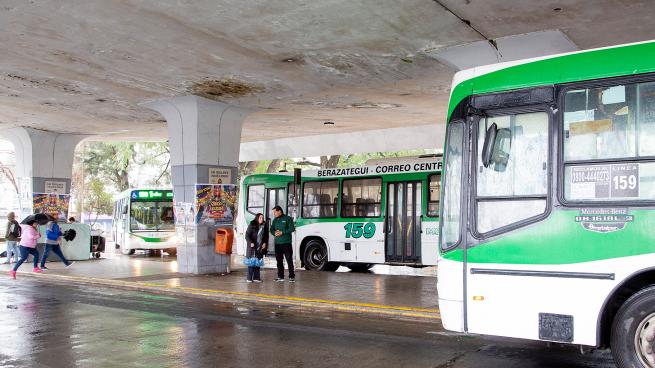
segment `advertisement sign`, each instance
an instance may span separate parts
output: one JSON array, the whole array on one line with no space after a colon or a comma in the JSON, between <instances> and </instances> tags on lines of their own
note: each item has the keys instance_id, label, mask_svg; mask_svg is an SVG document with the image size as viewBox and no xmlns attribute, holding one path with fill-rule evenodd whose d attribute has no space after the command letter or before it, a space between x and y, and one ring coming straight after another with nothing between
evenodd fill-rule
<instances>
[{"instance_id":1,"label":"advertisement sign","mask_svg":"<svg viewBox=\"0 0 655 368\"><path fill-rule=\"evenodd\" d=\"M233 223L236 198L236 186L229 184L196 184L195 209L195 224L212 225L228 225Z\"/></svg>"},{"instance_id":2,"label":"advertisement sign","mask_svg":"<svg viewBox=\"0 0 655 368\"><path fill-rule=\"evenodd\" d=\"M45 193L47 193L66 194L66 184L65 182L53 181L45 181Z\"/></svg>"},{"instance_id":3,"label":"advertisement sign","mask_svg":"<svg viewBox=\"0 0 655 368\"><path fill-rule=\"evenodd\" d=\"M66 194L55 194L33 193L33 213L42 213L50 215L56 219L65 221L67 217L70 199L70 195Z\"/></svg>"},{"instance_id":4,"label":"advertisement sign","mask_svg":"<svg viewBox=\"0 0 655 368\"><path fill-rule=\"evenodd\" d=\"M232 170L229 168L209 168L209 184L230 184L232 176Z\"/></svg>"}]
</instances>

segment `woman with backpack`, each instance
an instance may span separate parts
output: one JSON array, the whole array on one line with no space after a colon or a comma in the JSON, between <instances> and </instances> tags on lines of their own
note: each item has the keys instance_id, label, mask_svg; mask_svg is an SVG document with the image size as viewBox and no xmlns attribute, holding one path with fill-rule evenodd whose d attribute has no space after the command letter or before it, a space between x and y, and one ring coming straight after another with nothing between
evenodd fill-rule
<instances>
[{"instance_id":1,"label":"woman with backpack","mask_svg":"<svg viewBox=\"0 0 655 368\"><path fill-rule=\"evenodd\" d=\"M34 265L33 271L39 273L43 271L37 266L39 258L39 253L36 247L37 241L41 236L37 230L38 224L33 220L24 225L21 225L21 235L19 249L21 257L10 272L9 270L10 277L16 280L16 271L27 259L30 254L32 253Z\"/></svg>"},{"instance_id":2,"label":"woman with backpack","mask_svg":"<svg viewBox=\"0 0 655 368\"><path fill-rule=\"evenodd\" d=\"M17 243L21 235L21 228L19 224L15 219L15 212L9 212L7 218L8 219L7 226L5 234L6 244L6 259L5 264L10 264L12 255L14 258L14 262L18 262L20 255L19 249Z\"/></svg>"},{"instance_id":3,"label":"woman with backpack","mask_svg":"<svg viewBox=\"0 0 655 368\"><path fill-rule=\"evenodd\" d=\"M246 257L249 258L255 257L259 259L262 259L266 253L268 240L268 231L263 214L258 213L248 226L245 236L247 250L246 253ZM262 282L260 272L260 267L248 266L247 282Z\"/></svg>"},{"instance_id":4,"label":"woman with backpack","mask_svg":"<svg viewBox=\"0 0 655 368\"><path fill-rule=\"evenodd\" d=\"M64 256L61 250L60 246L61 238L63 234L59 226L56 221L49 221L46 225L46 241L45 248L43 256L41 260L40 268L43 270L49 269L44 265L47 259L50 251L54 252L62 261L67 269L69 267L74 263L67 260Z\"/></svg>"}]
</instances>

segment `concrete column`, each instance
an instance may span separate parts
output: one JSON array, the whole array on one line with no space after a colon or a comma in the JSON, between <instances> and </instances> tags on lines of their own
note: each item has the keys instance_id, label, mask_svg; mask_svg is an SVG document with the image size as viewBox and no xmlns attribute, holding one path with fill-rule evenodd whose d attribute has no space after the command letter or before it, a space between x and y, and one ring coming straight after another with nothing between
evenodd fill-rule
<instances>
[{"instance_id":1,"label":"concrete column","mask_svg":"<svg viewBox=\"0 0 655 368\"><path fill-rule=\"evenodd\" d=\"M1 131L0 134L10 140L14 146L16 155L16 174L23 199L31 198L32 193L47 193L46 186L47 181L63 184L62 193L70 194L74 151L78 143L87 136L52 132L28 128L18 127ZM32 203L30 199L25 203L21 203L22 208L31 211Z\"/></svg>"},{"instance_id":2,"label":"concrete column","mask_svg":"<svg viewBox=\"0 0 655 368\"><path fill-rule=\"evenodd\" d=\"M209 184L209 170L212 168L231 169L231 183L223 184L237 184L238 163L242 122L249 112L239 107L194 96L184 96L145 104L145 106L161 113L167 121L170 150L173 187L176 202L193 203L195 198L195 184ZM185 240L178 245L177 255L180 272L197 274L227 272L230 257L214 253L215 227L204 225L194 227L192 236L185 236Z\"/></svg>"}]
</instances>

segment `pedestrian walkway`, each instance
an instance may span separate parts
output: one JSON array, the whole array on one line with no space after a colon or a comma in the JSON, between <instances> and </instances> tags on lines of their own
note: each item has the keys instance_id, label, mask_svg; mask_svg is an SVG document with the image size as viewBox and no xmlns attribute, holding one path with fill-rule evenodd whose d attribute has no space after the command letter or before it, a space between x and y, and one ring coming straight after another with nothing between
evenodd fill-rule
<instances>
[{"instance_id":1,"label":"pedestrian walkway","mask_svg":"<svg viewBox=\"0 0 655 368\"><path fill-rule=\"evenodd\" d=\"M167 257L127 256L109 255L110 258L78 262L72 267L66 270L60 262L47 263L49 270L42 274L34 274L27 268L19 271L17 283L23 277L42 278L57 282L135 289L147 292L192 296L232 302L279 304L294 308L328 310L372 314L396 318L405 318L439 320L437 304L436 278L428 276L384 275L368 273L353 273L298 271L295 283L273 281L276 275L275 269L267 268L262 271L263 283L245 283L245 268L234 262L232 272L227 274L205 275L181 274L177 272L177 262ZM3 264L0 268L5 273L10 267Z\"/></svg>"}]
</instances>

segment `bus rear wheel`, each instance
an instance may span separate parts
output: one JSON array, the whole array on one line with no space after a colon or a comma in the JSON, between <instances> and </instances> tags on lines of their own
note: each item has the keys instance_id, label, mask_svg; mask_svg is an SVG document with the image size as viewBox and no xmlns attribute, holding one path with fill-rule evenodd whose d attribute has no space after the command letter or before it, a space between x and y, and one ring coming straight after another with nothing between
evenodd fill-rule
<instances>
[{"instance_id":1,"label":"bus rear wheel","mask_svg":"<svg viewBox=\"0 0 655 368\"><path fill-rule=\"evenodd\" d=\"M640 291L628 299L621 307L615 317L612 325L610 345L616 363L619 368L648 367L655 367L655 285Z\"/></svg>"},{"instance_id":2,"label":"bus rear wheel","mask_svg":"<svg viewBox=\"0 0 655 368\"><path fill-rule=\"evenodd\" d=\"M306 247L303 256L303 262L306 270L331 271L336 271L340 264L333 262L328 262L328 253L325 244L319 240L310 240Z\"/></svg>"}]
</instances>

